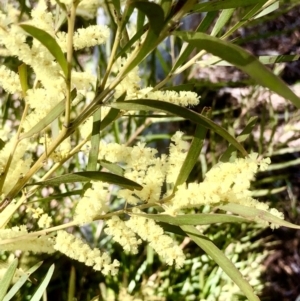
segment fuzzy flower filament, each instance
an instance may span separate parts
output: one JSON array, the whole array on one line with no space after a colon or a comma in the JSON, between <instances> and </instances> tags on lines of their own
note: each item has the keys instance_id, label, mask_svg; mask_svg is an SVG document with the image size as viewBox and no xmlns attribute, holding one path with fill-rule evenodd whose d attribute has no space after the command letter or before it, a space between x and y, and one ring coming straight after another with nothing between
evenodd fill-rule
<instances>
[{"instance_id":1,"label":"fuzzy flower filament","mask_svg":"<svg viewBox=\"0 0 300 301\"><path fill-rule=\"evenodd\" d=\"M126 226L139 235L143 240L148 241L150 245L163 259L169 266L175 263L176 267L179 268L183 266L185 260L185 256L181 248L174 242L172 238L164 234L163 230L160 226L156 224L154 220L143 217L142 216L132 215L130 219L125 222ZM132 213L142 213L138 209L134 209Z\"/></svg>"},{"instance_id":2,"label":"fuzzy flower filament","mask_svg":"<svg viewBox=\"0 0 300 301\"><path fill-rule=\"evenodd\" d=\"M133 254L137 254L138 252L138 246L142 243L141 239L137 239L136 236L135 232L133 231L127 226L125 222L121 220L118 216L114 216L109 220L106 222L107 228L104 230L107 235L111 235L112 236L114 241L118 242L124 249L124 250Z\"/></svg>"},{"instance_id":3,"label":"fuzzy flower filament","mask_svg":"<svg viewBox=\"0 0 300 301\"><path fill-rule=\"evenodd\" d=\"M118 271L119 263L117 260L112 261L110 257L107 253L101 253L99 249L92 249L80 239L75 237L74 235L70 234L65 231L58 231L54 246L54 249L62 253L71 258L84 263L88 266L92 266L94 270L101 271L105 275L111 274L112 275L116 275Z\"/></svg>"}]
</instances>

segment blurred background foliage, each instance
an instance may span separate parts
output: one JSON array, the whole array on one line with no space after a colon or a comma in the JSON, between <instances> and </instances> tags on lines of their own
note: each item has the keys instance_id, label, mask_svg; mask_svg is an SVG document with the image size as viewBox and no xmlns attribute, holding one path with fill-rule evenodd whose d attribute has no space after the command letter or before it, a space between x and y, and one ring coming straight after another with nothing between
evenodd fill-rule
<instances>
[{"instance_id":1,"label":"blurred background foliage","mask_svg":"<svg viewBox=\"0 0 300 301\"><path fill-rule=\"evenodd\" d=\"M164 265L149 246L142 246L138 255L127 255L119 245L102 236L103 222L96 222L80 229L82 235L90 245L104 248L122 262L119 274L113 277L106 277L81 264L59 254L37 256L33 254L19 253L20 265L25 270L43 259L44 263L34 274L13 300L30 300L38 279L43 278L53 261L56 266L52 279L47 289L48 300L108 300L154 300L205 300L210 301L245 300L237 288L215 263L189 239L177 236L187 255L186 265L180 270ZM168 85L184 85L201 95L201 104L193 109L199 112L207 106L212 108L212 119L234 135L238 135L252 117L257 116L256 124L250 136L244 143L245 148L271 157L272 163L267 171L258 175L253 187L255 197L261 200L271 202L274 207L284 212L286 220L300 225L298 198L300 194L300 128L299 113L294 106L279 96L257 85L246 75L234 67L218 61L212 65L212 55L206 55L200 64L196 64L176 77ZM250 224L229 224L205 226L200 229L233 261L263 300L296 300L300 293L299 279L300 269L300 231L282 228L273 231ZM219 37L227 33L236 24L243 21L240 28L228 36L228 40L240 45L262 59L272 59L268 66L300 96L299 75L300 36L299 25L300 5L297 1L271 1L269 12L259 18L241 19L247 8L241 7L234 10L217 35ZM162 117L124 116L102 133L104 140L124 143L131 145L139 141L156 148L162 153L168 153L169 138L178 129L185 132L188 141L195 130L194 124L177 117ZM45 212L50 212L55 219L54 226L69 220L82 189L73 185L62 185L56 188L44 188L36 199ZM181 40L171 37L156 49L141 66L143 81L148 85L154 86L166 76L174 63L174 58L182 44ZM188 181L201 181L207 170L216 163L226 147L222 138L209 132L199 159ZM20 101L0 89L1 118L2 130L15 131L23 107ZM94 49L86 49L75 54L76 70L83 70L87 66L96 72L96 64L104 71L111 45L105 45ZM188 30L194 30L196 25L205 17L206 11L187 17L181 26ZM10 1L19 7L26 20L37 1ZM102 1L100 22L108 23L113 30L114 24L108 16L112 15L107 2ZM0 62L16 72L20 62L16 57L0 56ZM77 162L66 162L64 171L80 169L85 159L79 157ZM222 12L214 11L205 31L210 34ZM97 19L89 19L79 16L75 28L96 24ZM21 224L33 225L31 220L24 219L21 208L15 219ZM9 261L9 254L4 251L1 255L1 262ZM207 212L205 206L196 212Z\"/></svg>"}]
</instances>

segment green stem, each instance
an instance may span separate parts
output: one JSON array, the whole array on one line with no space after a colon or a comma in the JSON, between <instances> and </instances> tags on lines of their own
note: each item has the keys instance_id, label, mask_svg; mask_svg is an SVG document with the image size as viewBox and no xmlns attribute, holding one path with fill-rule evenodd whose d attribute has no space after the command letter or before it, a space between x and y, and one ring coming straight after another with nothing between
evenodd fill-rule
<instances>
[{"instance_id":1,"label":"green stem","mask_svg":"<svg viewBox=\"0 0 300 301\"><path fill-rule=\"evenodd\" d=\"M76 10L78 3L74 2L71 7L70 13L69 13L67 18L68 20L68 25L67 46L67 70L66 83L67 89L66 94L65 115L64 127L68 128L70 124L71 104L72 99L71 98L71 75L72 69L73 47L73 43L74 27L76 14Z\"/></svg>"}]
</instances>

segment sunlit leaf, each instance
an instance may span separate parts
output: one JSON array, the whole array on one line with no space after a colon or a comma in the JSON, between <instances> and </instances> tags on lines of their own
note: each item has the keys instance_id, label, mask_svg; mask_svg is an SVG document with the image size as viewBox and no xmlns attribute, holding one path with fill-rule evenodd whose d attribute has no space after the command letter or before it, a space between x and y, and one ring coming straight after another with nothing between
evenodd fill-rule
<instances>
[{"instance_id":1,"label":"sunlit leaf","mask_svg":"<svg viewBox=\"0 0 300 301\"><path fill-rule=\"evenodd\" d=\"M18 292L31 275L33 273L41 266L43 262L39 262L36 264L24 273L8 292L3 300L4 301L8 301L12 299Z\"/></svg>"},{"instance_id":2,"label":"sunlit leaf","mask_svg":"<svg viewBox=\"0 0 300 301\"><path fill-rule=\"evenodd\" d=\"M67 174L50 179L44 181L32 183L26 185L43 185L41 186L50 185L59 185L63 183L85 182L92 181L100 181L118 185L119 186L132 190L136 189L137 190L141 190L143 187L135 182L120 176L113 174L105 172L88 171L84 172L79 172Z\"/></svg>"},{"instance_id":3,"label":"sunlit leaf","mask_svg":"<svg viewBox=\"0 0 300 301\"><path fill-rule=\"evenodd\" d=\"M206 12L226 9L243 7L251 5L259 4L263 4L268 1L266 0L214 0L203 3L197 4L196 4L193 9L192 11L195 12Z\"/></svg>"},{"instance_id":4,"label":"sunlit leaf","mask_svg":"<svg viewBox=\"0 0 300 301\"><path fill-rule=\"evenodd\" d=\"M20 27L35 38L48 49L48 50L54 57L57 61L59 65L60 65L65 76L67 76L68 68L67 62L63 52L62 51L60 47L56 41L51 35L46 32L45 31L33 26L25 24L21 24Z\"/></svg>"},{"instance_id":5,"label":"sunlit leaf","mask_svg":"<svg viewBox=\"0 0 300 301\"><path fill-rule=\"evenodd\" d=\"M249 136L252 132L254 127L255 127L258 117L255 116L250 118L247 124L243 130L237 138L238 141L240 142L244 142ZM223 153L220 158L219 161L224 162L228 162L231 156L231 155L235 150L235 149L231 144L224 153L223 151Z\"/></svg>"},{"instance_id":6,"label":"sunlit leaf","mask_svg":"<svg viewBox=\"0 0 300 301\"><path fill-rule=\"evenodd\" d=\"M232 9L226 9L222 11L220 15L215 24L211 33L211 36L217 36L222 29L224 28L227 23L231 18L235 10L236 9L230 8Z\"/></svg>"},{"instance_id":7,"label":"sunlit leaf","mask_svg":"<svg viewBox=\"0 0 300 301\"><path fill-rule=\"evenodd\" d=\"M102 108L100 107L93 115L93 124L91 138L91 146L89 152L87 168L86 167L87 171L96 171L97 167L97 163L99 151L100 140L101 120L101 112Z\"/></svg>"},{"instance_id":8,"label":"sunlit leaf","mask_svg":"<svg viewBox=\"0 0 300 301\"><path fill-rule=\"evenodd\" d=\"M116 164L103 160L101 160L100 163L101 166L105 168L109 171L117 175L122 176L124 175L125 171L123 168Z\"/></svg>"},{"instance_id":9,"label":"sunlit leaf","mask_svg":"<svg viewBox=\"0 0 300 301\"><path fill-rule=\"evenodd\" d=\"M300 56L300 55L296 54L292 55L277 55L259 56L258 59L262 64L273 64L277 63L290 62L299 60ZM233 64L229 63L228 62L221 59L219 57L213 56L213 57L205 59L205 60L196 62L201 66L211 66L209 65L218 66L233 66Z\"/></svg>"},{"instance_id":10,"label":"sunlit leaf","mask_svg":"<svg viewBox=\"0 0 300 301\"><path fill-rule=\"evenodd\" d=\"M225 255L221 250L217 248L213 242L206 237L201 234L194 226L181 226L181 229L184 230L189 237L208 255L217 263L220 267L232 280L241 290L245 295L249 301L259 301L259 299L254 293L252 288L248 282L244 279L242 275L235 266Z\"/></svg>"},{"instance_id":11,"label":"sunlit leaf","mask_svg":"<svg viewBox=\"0 0 300 301\"><path fill-rule=\"evenodd\" d=\"M223 205L218 207L219 209L231 212L235 214L237 214L246 218L250 220L255 221L262 220L269 223L275 224L279 226L284 226L290 228L296 229L300 229L300 226L290 223L282 219L281 219L266 211L257 209L252 207L242 205L234 203L229 203L225 205Z\"/></svg>"},{"instance_id":12,"label":"sunlit leaf","mask_svg":"<svg viewBox=\"0 0 300 301\"><path fill-rule=\"evenodd\" d=\"M28 89L28 81L27 66L24 64L23 64L18 67L18 69L19 77L22 90L23 97L25 97L26 93L26 92Z\"/></svg>"},{"instance_id":13,"label":"sunlit leaf","mask_svg":"<svg viewBox=\"0 0 300 301\"><path fill-rule=\"evenodd\" d=\"M267 15L271 13L279 8L279 1L277 1L268 6L264 9L258 14L256 15L254 19L257 19Z\"/></svg>"},{"instance_id":14,"label":"sunlit leaf","mask_svg":"<svg viewBox=\"0 0 300 301\"><path fill-rule=\"evenodd\" d=\"M182 165L178 176L175 184L173 190L175 192L178 186L186 182L190 173L194 167L199 158L200 153L207 133L207 128L203 127L198 124L196 127L195 133L188 152L184 161ZM209 117L210 113L210 109L205 109L202 113L205 117Z\"/></svg>"},{"instance_id":15,"label":"sunlit leaf","mask_svg":"<svg viewBox=\"0 0 300 301\"><path fill-rule=\"evenodd\" d=\"M174 217L169 215L163 214L140 214L134 213L134 215L138 215L147 218L152 219L158 222L162 222L180 226L185 225L203 225L221 223L249 223L249 220L239 217L231 215L225 214L188 214L178 215Z\"/></svg>"},{"instance_id":16,"label":"sunlit leaf","mask_svg":"<svg viewBox=\"0 0 300 301\"><path fill-rule=\"evenodd\" d=\"M38 133L39 134L40 133L50 124L56 119L64 112L65 108L65 99L61 101L51 110L51 111L34 126L27 132L21 135L20 140L31 137L32 136ZM76 89L72 90L71 95L72 101L76 96Z\"/></svg>"},{"instance_id":17,"label":"sunlit leaf","mask_svg":"<svg viewBox=\"0 0 300 301\"><path fill-rule=\"evenodd\" d=\"M193 50L195 47L186 43L185 43L173 67L172 68L173 72L175 70L185 62L191 54ZM211 12L207 13L201 22L196 30L196 32L205 32L210 27L214 20L217 15L217 12Z\"/></svg>"},{"instance_id":18,"label":"sunlit leaf","mask_svg":"<svg viewBox=\"0 0 300 301\"><path fill-rule=\"evenodd\" d=\"M42 297L50 281L54 271L54 264L52 264L49 269L45 277L40 285L36 291L33 296L30 300L31 301L39 301Z\"/></svg>"},{"instance_id":19,"label":"sunlit leaf","mask_svg":"<svg viewBox=\"0 0 300 301\"><path fill-rule=\"evenodd\" d=\"M16 269L17 269L18 261L17 259L13 259L15 260L10 264L2 277L2 278L0 281L0 300L3 300L5 296L11 282L15 273Z\"/></svg>"},{"instance_id":20,"label":"sunlit leaf","mask_svg":"<svg viewBox=\"0 0 300 301\"><path fill-rule=\"evenodd\" d=\"M183 40L188 42L199 50L203 49L233 64L240 69L251 76L254 79L261 85L266 87L285 98L289 99L296 107L300 108L300 100L288 86L278 77L257 60L252 54L238 46L231 43L203 33L181 32L173 33L183 39Z\"/></svg>"},{"instance_id":21,"label":"sunlit leaf","mask_svg":"<svg viewBox=\"0 0 300 301\"><path fill-rule=\"evenodd\" d=\"M223 128L209 119L195 112L185 108L169 103L162 101L146 99L140 99L136 100L129 100L125 102L117 103L113 103L109 106L124 110L133 111L131 110L142 111L149 111L156 110L165 112L170 113L174 115L182 117L205 127L212 130L218 134L226 140L233 145L245 156L247 156L247 152L239 142Z\"/></svg>"}]
</instances>

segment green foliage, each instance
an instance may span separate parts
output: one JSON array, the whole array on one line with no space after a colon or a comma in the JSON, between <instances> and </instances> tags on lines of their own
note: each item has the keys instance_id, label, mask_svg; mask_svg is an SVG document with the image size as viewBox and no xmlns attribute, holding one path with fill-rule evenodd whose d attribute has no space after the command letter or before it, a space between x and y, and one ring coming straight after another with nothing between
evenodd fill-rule
<instances>
[{"instance_id":1,"label":"green foliage","mask_svg":"<svg viewBox=\"0 0 300 301\"><path fill-rule=\"evenodd\" d=\"M252 195L271 198L289 185L276 177L270 172L299 164L299 159L271 164L264 175L259 174L251 196L246 184L245 204L239 202L234 190L243 179L234 179L230 186L232 193L228 195L215 192L213 186L221 183L211 183L204 178L208 170L221 169L228 162L244 162L254 149L264 156L287 154L293 150L273 141L278 119L272 108L265 109L259 117L252 116L248 109L256 106L255 92L260 89L253 82L264 87L290 101L293 106L300 109L300 98L266 65L297 60L297 55L256 56L245 50L234 37L238 29L255 22L262 22L279 8L279 1L254 0L196 1L105 1L102 6L111 37L98 36L100 29L94 29L92 37L87 30L79 42L80 30L91 29L96 20L95 15L83 6L85 1L57 1L57 5L30 3L19 1L15 12L10 6L2 7L0 32L7 55L0 58L3 90L0 94L3 131L0 137L0 188L1 250L21 250L21 255L10 264L0 282L0 300L40 300L57 288L62 293L58 300L137 300L150 300L151 294L159 300L217 300L225 283L235 283L239 289L228 293L231 299L241 295L251 300L259 300L257 293L238 266L244 260L232 246L246 245L259 231L253 228L253 222L300 229L299 227L278 217L278 211L264 204L259 208ZM218 110L211 101L205 106L206 92L220 87L212 83L197 83L194 79L194 65L203 67L234 66L251 77L247 82L255 90L250 101ZM122 222L118 233L122 239L130 221L136 217L146 221L154 228L159 226L170 235L150 233L150 237L140 237L151 245L142 244L137 254L130 254L112 241L118 235L109 235L103 230L114 216ZM37 272L37 281L30 276L40 267L37 256L28 255L24 246L37 244L40 238L46 238L50 246L48 252L60 251L46 258L50 262L56 261L56 272L53 264L49 267L43 265ZM187 249L186 265L177 270L163 265L161 258L176 262L179 257L175 250L167 256L154 244L164 237L169 237L182 253ZM221 199L196 203L203 195L193 194L195 201L178 207L180 212L167 211L175 205L174 200L187 187L186 192L208 185L203 194L221 195ZM87 263L98 250L121 261L119 274L114 273L113 263L107 261ZM202 94L200 106L186 108L177 100L186 96L192 90ZM56 240L57 232L68 228L73 232L70 244L62 248ZM181 30L180 24L190 14L199 22L195 29ZM26 271L8 291L19 263L26 267ZM22 22L20 26L29 36L17 31L21 38L14 41L11 24ZM179 126L189 131L192 122L196 124L184 138L172 135ZM73 217L87 212L93 215L86 222L94 221L84 226L85 220L78 222ZM77 250L86 252L79 255L72 249L77 242L79 234L85 239ZM95 66L96 81L86 73L89 64ZM52 217L51 227L46 221L41 222L43 212ZM266 145L263 134L272 128L270 141ZM133 236L148 225L144 224L132 229ZM143 143L154 148L150 157ZM231 280L220 277L220 267ZM160 61L163 76L158 76L158 61ZM161 170L169 168L163 176L153 169ZM171 160L174 149L179 148L178 154ZM95 272L89 267L98 265L102 266ZM238 109L244 112L237 117L233 116ZM190 141L189 150L185 150L186 140ZM34 102L33 93L41 93ZM32 17L36 23L25 24ZM260 131L258 140L255 135L258 126ZM181 200L191 198L181 194ZM269 185L275 181L280 187ZM261 163L255 162L256 171ZM199 13L205 13L200 21ZM144 71L138 75L137 68ZM159 192L152 196L158 186ZM91 47L98 49L93 54ZM10 126L8 133L4 126Z\"/></svg>"}]
</instances>

